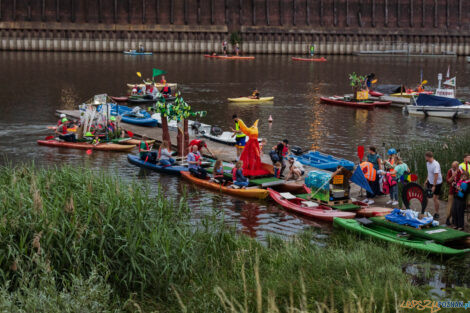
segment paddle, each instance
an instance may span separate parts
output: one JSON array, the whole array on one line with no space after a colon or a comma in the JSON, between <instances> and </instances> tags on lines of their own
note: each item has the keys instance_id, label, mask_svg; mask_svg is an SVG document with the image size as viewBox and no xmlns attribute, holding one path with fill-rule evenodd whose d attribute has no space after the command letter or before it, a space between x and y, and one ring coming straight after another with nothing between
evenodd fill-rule
<instances>
[{"instance_id":1,"label":"paddle","mask_svg":"<svg viewBox=\"0 0 470 313\"><path fill-rule=\"evenodd\" d=\"M132 138L134 135L134 133L130 131L127 131L127 134Z\"/></svg>"},{"instance_id":2,"label":"paddle","mask_svg":"<svg viewBox=\"0 0 470 313\"><path fill-rule=\"evenodd\" d=\"M378 81L378 79L375 79L371 81L372 84L376 84Z\"/></svg>"},{"instance_id":3,"label":"paddle","mask_svg":"<svg viewBox=\"0 0 470 313\"><path fill-rule=\"evenodd\" d=\"M141 78L142 77L141 72L136 72L137 76L139 76Z\"/></svg>"},{"instance_id":4,"label":"paddle","mask_svg":"<svg viewBox=\"0 0 470 313\"><path fill-rule=\"evenodd\" d=\"M364 151L364 146L358 146L357 150L357 154L361 164L363 159L364 158L364 154L365 150Z\"/></svg>"},{"instance_id":5,"label":"paddle","mask_svg":"<svg viewBox=\"0 0 470 313\"><path fill-rule=\"evenodd\" d=\"M46 140L49 140L54 139L54 136L52 135L48 136L44 139Z\"/></svg>"}]
</instances>

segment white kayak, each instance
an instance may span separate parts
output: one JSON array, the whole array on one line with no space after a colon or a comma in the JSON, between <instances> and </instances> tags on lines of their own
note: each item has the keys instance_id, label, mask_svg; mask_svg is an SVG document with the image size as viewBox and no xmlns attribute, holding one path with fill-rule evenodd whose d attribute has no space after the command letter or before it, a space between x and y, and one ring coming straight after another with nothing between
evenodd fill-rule
<instances>
[{"instance_id":1,"label":"white kayak","mask_svg":"<svg viewBox=\"0 0 470 313\"><path fill-rule=\"evenodd\" d=\"M251 102L255 103L260 102L266 102L273 101L274 99L274 97L262 97L258 98L244 97L240 97L236 98L228 98L228 101L233 102Z\"/></svg>"}]
</instances>

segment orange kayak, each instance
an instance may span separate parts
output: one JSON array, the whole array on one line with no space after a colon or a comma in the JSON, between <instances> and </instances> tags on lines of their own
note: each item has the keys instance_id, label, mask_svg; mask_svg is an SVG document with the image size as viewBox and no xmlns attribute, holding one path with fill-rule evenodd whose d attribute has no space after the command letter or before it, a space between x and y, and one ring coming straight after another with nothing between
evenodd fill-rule
<instances>
[{"instance_id":1,"label":"orange kayak","mask_svg":"<svg viewBox=\"0 0 470 313\"><path fill-rule=\"evenodd\" d=\"M92 149L93 150L107 151L126 152L130 151L135 148L135 145L125 145L110 143L103 143L95 145L89 143L81 142L66 142L55 140L39 140L36 142L40 145L52 147L60 147L73 149L86 150Z\"/></svg>"},{"instance_id":2,"label":"orange kayak","mask_svg":"<svg viewBox=\"0 0 470 313\"><path fill-rule=\"evenodd\" d=\"M292 57L293 62L294 61L298 61L313 62L326 62L327 60L327 59L323 57L319 58L306 58Z\"/></svg>"},{"instance_id":3,"label":"orange kayak","mask_svg":"<svg viewBox=\"0 0 470 313\"><path fill-rule=\"evenodd\" d=\"M265 189L255 188L250 188L250 187L243 189L233 189L216 183L209 180L200 179L195 177L188 172L181 171L181 176L185 179L196 185L197 185L216 191L234 196L243 197L245 198L264 199L268 196L269 192Z\"/></svg>"}]
</instances>

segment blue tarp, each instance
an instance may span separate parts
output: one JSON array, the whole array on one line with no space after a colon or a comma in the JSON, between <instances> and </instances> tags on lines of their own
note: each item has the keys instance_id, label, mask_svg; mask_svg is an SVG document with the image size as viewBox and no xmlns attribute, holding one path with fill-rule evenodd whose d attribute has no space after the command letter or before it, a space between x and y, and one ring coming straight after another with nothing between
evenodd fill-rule
<instances>
[{"instance_id":1,"label":"blue tarp","mask_svg":"<svg viewBox=\"0 0 470 313\"><path fill-rule=\"evenodd\" d=\"M385 216L388 221L403 225L407 225L413 227L418 228L423 225L432 224L433 226L437 226L438 222L433 220L433 218L430 214L420 219L418 217L418 212L411 210L404 210L394 209L391 213Z\"/></svg>"},{"instance_id":2,"label":"blue tarp","mask_svg":"<svg viewBox=\"0 0 470 313\"><path fill-rule=\"evenodd\" d=\"M462 103L457 99L437 96L424 94L419 94L417 101L416 101L418 106L433 106L450 107L462 105Z\"/></svg>"},{"instance_id":3,"label":"blue tarp","mask_svg":"<svg viewBox=\"0 0 470 313\"><path fill-rule=\"evenodd\" d=\"M363 172L360 166L358 165L355 170L351 178L350 177L350 181L356 184L367 191L372 194L374 194L369 184L369 183L365 177Z\"/></svg>"}]
</instances>

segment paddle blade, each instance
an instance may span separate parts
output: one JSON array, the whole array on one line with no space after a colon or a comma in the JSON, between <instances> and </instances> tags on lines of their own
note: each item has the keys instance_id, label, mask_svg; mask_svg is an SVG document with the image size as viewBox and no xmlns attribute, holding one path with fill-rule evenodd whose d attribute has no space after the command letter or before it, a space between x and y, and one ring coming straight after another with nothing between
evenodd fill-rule
<instances>
[{"instance_id":1,"label":"paddle blade","mask_svg":"<svg viewBox=\"0 0 470 313\"><path fill-rule=\"evenodd\" d=\"M86 149L86 154L89 155L93 154L92 153L92 149L88 149L87 151Z\"/></svg>"},{"instance_id":2,"label":"paddle blade","mask_svg":"<svg viewBox=\"0 0 470 313\"><path fill-rule=\"evenodd\" d=\"M49 136L48 136L44 139L46 140L50 140L54 138L55 137L51 135Z\"/></svg>"},{"instance_id":3,"label":"paddle blade","mask_svg":"<svg viewBox=\"0 0 470 313\"><path fill-rule=\"evenodd\" d=\"M358 146L357 153L359 159L361 162L364 157L364 146Z\"/></svg>"},{"instance_id":4,"label":"paddle blade","mask_svg":"<svg viewBox=\"0 0 470 313\"><path fill-rule=\"evenodd\" d=\"M130 131L127 131L127 134L130 135L128 136L132 138L134 135L134 133Z\"/></svg>"},{"instance_id":5,"label":"paddle blade","mask_svg":"<svg viewBox=\"0 0 470 313\"><path fill-rule=\"evenodd\" d=\"M418 176L415 174L411 174L410 177L410 181L412 182L416 182L418 180Z\"/></svg>"},{"instance_id":6,"label":"paddle blade","mask_svg":"<svg viewBox=\"0 0 470 313\"><path fill-rule=\"evenodd\" d=\"M379 79L374 79L374 81L373 79L371 83L373 84L376 84L378 80Z\"/></svg>"},{"instance_id":7,"label":"paddle blade","mask_svg":"<svg viewBox=\"0 0 470 313\"><path fill-rule=\"evenodd\" d=\"M421 84L422 85L424 85L428 83L428 81L427 80L423 80Z\"/></svg>"},{"instance_id":8,"label":"paddle blade","mask_svg":"<svg viewBox=\"0 0 470 313\"><path fill-rule=\"evenodd\" d=\"M137 76L142 77L142 76L141 72L136 72Z\"/></svg>"}]
</instances>

